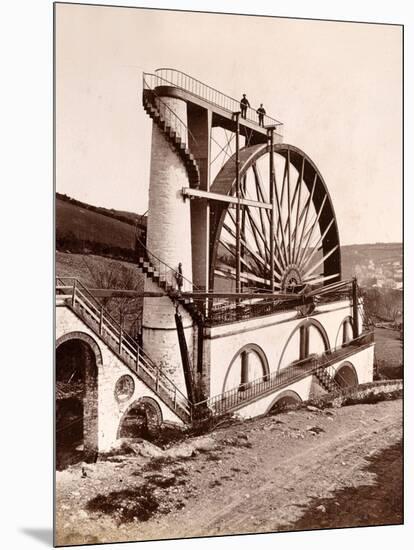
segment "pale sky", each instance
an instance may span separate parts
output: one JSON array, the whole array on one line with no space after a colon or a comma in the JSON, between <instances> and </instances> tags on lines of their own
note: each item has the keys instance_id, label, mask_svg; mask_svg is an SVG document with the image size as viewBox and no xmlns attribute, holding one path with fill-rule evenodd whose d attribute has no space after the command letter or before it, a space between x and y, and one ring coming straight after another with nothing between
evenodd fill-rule
<instances>
[{"instance_id":1,"label":"pale sky","mask_svg":"<svg viewBox=\"0 0 414 550\"><path fill-rule=\"evenodd\" d=\"M338 222L341 244L402 241L402 155L401 28L397 26L190 13L142 9L71 5L56 5L56 181L57 191L95 205L142 213L147 209L152 122L141 106L142 71L151 72L160 67L171 67L185 72L237 99L245 92L254 107L263 102L267 113L284 123L284 141L300 148L311 157L323 175L330 193Z\"/></svg>"}]
</instances>

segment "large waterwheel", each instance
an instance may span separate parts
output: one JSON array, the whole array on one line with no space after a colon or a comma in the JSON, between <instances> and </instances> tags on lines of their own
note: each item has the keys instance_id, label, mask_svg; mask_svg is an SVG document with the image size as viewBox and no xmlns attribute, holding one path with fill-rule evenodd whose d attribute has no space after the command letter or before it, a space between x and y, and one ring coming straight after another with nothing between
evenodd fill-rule
<instances>
[{"instance_id":1,"label":"large waterwheel","mask_svg":"<svg viewBox=\"0 0 414 550\"><path fill-rule=\"evenodd\" d=\"M338 282L341 278L340 246L337 224L331 200L323 178L313 161L298 148L285 144L273 144L273 184L274 218L272 222L271 208L258 208L253 202L269 203L271 163L269 158L271 147L264 143L240 149L240 198L251 201L251 205L246 203L240 206L239 229L240 240L237 247L237 229L236 208L234 204L216 202L211 205L210 220L210 289L234 291L236 287L236 263L239 249L240 255L240 279L242 290L267 291L295 292L309 286L316 287ZM211 192L236 196L237 185L234 154L222 168L211 187ZM271 263L271 250L275 259ZM273 272L273 286L271 281Z\"/></svg>"}]
</instances>

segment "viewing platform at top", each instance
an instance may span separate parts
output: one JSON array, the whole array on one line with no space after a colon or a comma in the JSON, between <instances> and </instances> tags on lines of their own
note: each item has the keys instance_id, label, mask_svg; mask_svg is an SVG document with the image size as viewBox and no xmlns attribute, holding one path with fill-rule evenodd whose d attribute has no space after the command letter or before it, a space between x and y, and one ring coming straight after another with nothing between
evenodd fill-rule
<instances>
[{"instance_id":1,"label":"viewing platform at top","mask_svg":"<svg viewBox=\"0 0 414 550\"><path fill-rule=\"evenodd\" d=\"M212 127L221 127L227 130L235 131L235 118L234 113L240 112L240 100L235 99L200 81L183 72L169 68L159 68L153 73L143 73L144 85L142 90L154 90L158 96L175 97L187 102L189 115L201 108L210 111L212 115ZM245 136L249 145L267 142L267 127L274 127L274 142L283 142L283 123L267 115L263 116L263 127L259 123L259 117L255 108L247 107L245 117L239 116L239 126L241 135Z\"/></svg>"}]
</instances>

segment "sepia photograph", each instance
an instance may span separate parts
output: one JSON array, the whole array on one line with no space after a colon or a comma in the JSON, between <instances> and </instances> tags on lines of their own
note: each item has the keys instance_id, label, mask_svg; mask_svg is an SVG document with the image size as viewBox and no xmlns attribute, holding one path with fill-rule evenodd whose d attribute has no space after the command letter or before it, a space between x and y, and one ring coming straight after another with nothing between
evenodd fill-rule
<instances>
[{"instance_id":1,"label":"sepia photograph","mask_svg":"<svg viewBox=\"0 0 414 550\"><path fill-rule=\"evenodd\" d=\"M275 544L279 533L337 529L404 524L403 465L404 294L403 221L403 26L397 22L355 21L59 2L53 4L54 156L54 490L54 544L61 546L274 533Z\"/></svg>"}]
</instances>

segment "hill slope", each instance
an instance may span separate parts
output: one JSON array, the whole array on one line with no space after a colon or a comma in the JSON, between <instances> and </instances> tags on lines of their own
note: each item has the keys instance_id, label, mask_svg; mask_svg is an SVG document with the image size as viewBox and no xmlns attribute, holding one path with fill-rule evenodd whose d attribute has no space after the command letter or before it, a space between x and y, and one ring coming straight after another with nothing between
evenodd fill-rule
<instances>
[{"instance_id":1,"label":"hill slope","mask_svg":"<svg viewBox=\"0 0 414 550\"><path fill-rule=\"evenodd\" d=\"M92 253L135 262L135 233L137 224L143 235L146 227L146 217L134 213L107 209L86 204L63 195L57 194L56 199L56 241L57 249L63 252ZM351 245L341 246L342 266L342 275L345 280L356 275L361 281L370 280L372 285L378 279L401 281L402 275L402 243L376 243L374 244Z\"/></svg>"}]
</instances>

